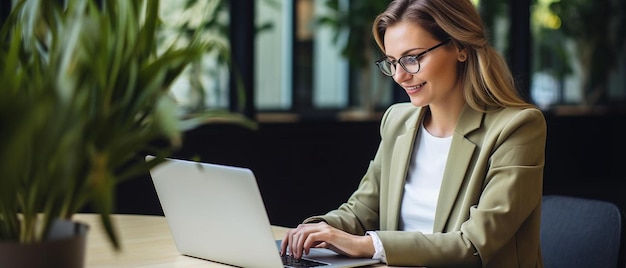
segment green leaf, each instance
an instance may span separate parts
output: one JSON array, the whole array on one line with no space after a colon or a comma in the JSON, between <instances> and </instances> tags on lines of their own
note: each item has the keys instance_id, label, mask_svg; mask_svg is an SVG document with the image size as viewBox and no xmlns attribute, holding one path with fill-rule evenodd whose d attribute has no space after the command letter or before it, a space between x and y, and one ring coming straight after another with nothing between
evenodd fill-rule
<instances>
[{"instance_id":1,"label":"green leaf","mask_svg":"<svg viewBox=\"0 0 626 268\"><path fill-rule=\"evenodd\" d=\"M157 52L159 24L159 0L77 0L71 1L18 0L0 31L0 79L4 85L0 88L0 199L0 240L18 240L23 243L35 242L44 238L54 219L69 218L86 205L92 206L101 216L103 225L115 249L121 248L110 214L114 213L115 188L118 183L145 173L158 164L182 143L182 131L202 124L214 122L230 122L254 128L256 124L242 116L223 111L182 116L169 96L172 83L190 66L207 53L218 52L220 62L230 62L228 47L222 38L205 39L200 30L194 29L187 38L184 46L174 45ZM211 17L206 20L222 32L225 28L218 20ZM146 152L157 156L157 160L146 162L141 158ZM222 10L225 2L219 1L215 10ZM217 16L218 11L210 11L208 16Z\"/></svg>"}]
</instances>

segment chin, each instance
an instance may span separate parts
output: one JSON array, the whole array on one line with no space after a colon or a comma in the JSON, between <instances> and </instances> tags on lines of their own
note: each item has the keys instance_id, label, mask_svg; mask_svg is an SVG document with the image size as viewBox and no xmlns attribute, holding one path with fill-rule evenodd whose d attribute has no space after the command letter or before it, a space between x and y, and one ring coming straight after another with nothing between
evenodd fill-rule
<instances>
[{"instance_id":1,"label":"chin","mask_svg":"<svg viewBox=\"0 0 626 268\"><path fill-rule=\"evenodd\" d=\"M410 97L410 101L414 106L419 107L423 107L428 105L429 104L420 99L417 99Z\"/></svg>"}]
</instances>

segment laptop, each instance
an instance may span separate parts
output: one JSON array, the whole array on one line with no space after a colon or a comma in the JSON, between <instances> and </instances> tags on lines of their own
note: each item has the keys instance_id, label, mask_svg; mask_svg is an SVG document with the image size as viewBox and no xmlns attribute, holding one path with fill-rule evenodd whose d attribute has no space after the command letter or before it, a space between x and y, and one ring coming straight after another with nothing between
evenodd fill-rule
<instances>
[{"instance_id":1,"label":"laptop","mask_svg":"<svg viewBox=\"0 0 626 268\"><path fill-rule=\"evenodd\" d=\"M260 192L253 172L249 168L226 166L222 165L167 158L164 162L151 169L150 174L160 203L167 221L177 249L181 254L239 267L297 267L297 265L284 265L279 252L280 241L275 240ZM299 262L313 262L317 265L307 267L356 267L379 263L379 261L368 258L352 258L338 254L328 249L311 249L310 254L304 256ZM147 156L146 161L154 157Z\"/></svg>"}]
</instances>

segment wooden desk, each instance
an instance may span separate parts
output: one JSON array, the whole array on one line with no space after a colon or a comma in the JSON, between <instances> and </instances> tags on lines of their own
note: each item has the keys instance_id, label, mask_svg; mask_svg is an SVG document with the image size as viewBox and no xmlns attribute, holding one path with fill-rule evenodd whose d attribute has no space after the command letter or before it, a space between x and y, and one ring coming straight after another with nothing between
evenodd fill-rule
<instances>
[{"instance_id":1,"label":"wooden desk","mask_svg":"<svg viewBox=\"0 0 626 268\"><path fill-rule=\"evenodd\" d=\"M229 267L223 265L181 255L176 248L165 218L161 216L129 215L113 215L112 217L121 242L121 250L115 252L100 222L99 216L94 214L75 214L74 220L86 223L90 226L87 241L87 251L85 263L85 267Z\"/></svg>"},{"instance_id":2,"label":"wooden desk","mask_svg":"<svg viewBox=\"0 0 626 268\"><path fill-rule=\"evenodd\" d=\"M85 267L176 267L233 267L204 260L181 255L176 248L165 217L160 216L132 215L113 215L112 218L121 242L121 251L116 252L109 241L104 230L101 226L99 216L95 214L75 214L74 220L86 223L90 226L87 241L87 251L85 263ZM282 239L287 229L283 227L273 227L274 235L277 239Z\"/></svg>"}]
</instances>

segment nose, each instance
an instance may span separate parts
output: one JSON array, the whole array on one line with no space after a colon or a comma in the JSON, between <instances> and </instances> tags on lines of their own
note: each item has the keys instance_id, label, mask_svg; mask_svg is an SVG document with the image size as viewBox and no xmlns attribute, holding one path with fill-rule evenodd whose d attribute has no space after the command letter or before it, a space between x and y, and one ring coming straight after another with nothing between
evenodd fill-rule
<instances>
[{"instance_id":1,"label":"nose","mask_svg":"<svg viewBox=\"0 0 626 268\"><path fill-rule=\"evenodd\" d=\"M412 74L409 73L403 68L398 64L395 69L395 74L393 75L393 79L399 84L402 82L412 78Z\"/></svg>"}]
</instances>

